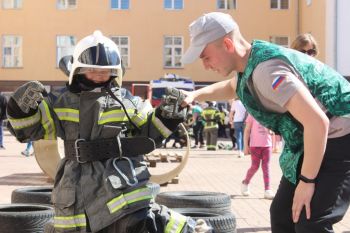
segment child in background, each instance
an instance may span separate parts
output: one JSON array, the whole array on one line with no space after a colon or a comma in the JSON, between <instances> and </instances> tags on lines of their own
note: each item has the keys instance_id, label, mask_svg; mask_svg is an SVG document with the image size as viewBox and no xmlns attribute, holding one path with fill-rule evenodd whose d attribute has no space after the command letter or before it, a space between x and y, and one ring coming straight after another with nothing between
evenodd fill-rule
<instances>
[{"instance_id":1,"label":"child in background","mask_svg":"<svg viewBox=\"0 0 350 233\"><path fill-rule=\"evenodd\" d=\"M246 196L250 196L249 184L252 178L259 168L261 161L262 165L263 176L265 188L264 199L274 199L274 194L270 187L270 160L272 153L272 139L270 131L261 125L250 115L248 115L244 132L244 155L249 154L249 149L251 154L251 166L248 170L245 178L242 182L241 189L242 195ZM249 141L249 147L247 146Z\"/></svg>"}]
</instances>

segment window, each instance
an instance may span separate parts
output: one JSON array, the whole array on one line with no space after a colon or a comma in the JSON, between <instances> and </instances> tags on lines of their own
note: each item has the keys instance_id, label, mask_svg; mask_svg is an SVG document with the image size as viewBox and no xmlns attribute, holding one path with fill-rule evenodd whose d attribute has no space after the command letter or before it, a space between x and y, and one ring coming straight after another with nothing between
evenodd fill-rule
<instances>
[{"instance_id":1,"label":"window","mask_svg":"<svg viewBox=\"0 0 350 233\"><path fill-rule=\"evenodd\" d=\"M9 36L3 36L2 43L2 56L3 54L2 65L4 67L21 67L23 66L22 57L22 38L23 37L19 36L7 35Z\"/></svg>"},{"instance_id":2,"label":"window","mask_svg":"<svg viewBox=\"0 0 350 233\"><path fill-rule=\"evenodd\" d=\"M61 35L56 37L56 45L57 49L56 62L56 67L58 67L59 62L62 57L68 55L73 55L74 47L76 43L76 38L73 36L65 35Z\"/></svg>"},{"instance_id":3,"label":"window","mask_svg":"<svg viewBox=\"0 0 350 233\"><path fill-rule=\"evenodd\" d=\"M111 0L111 8L114 9L120 9L118 10L123 9L121 10L129 9L129 0Z\"/></svg>"},{"instance_id":4,"label":"window","mask_svg":"<svg viewBox=\"0 0 350 233\"><path fill-rule=\"evenodd\" d=\"M271 9L289 9L289 0L271 0L270 5Z\"/></svg>"},{"instance_id":5,"label":"window","mask_svg":"<svg viewBox=\"0 0 350 233\"><path fill-rule=\"evenodd\" d=\"M270 42L280 45L284 47L289 47L289 38L284 36L271 36L270 38Z\"/></svg>"},{"instance_id":6,"label":"window","mask_svg":"<svg viewBox=\"0 0 350 233\"><path fill-rule=\"evenodd\" d=\"M5 9L17 9L22 8L22 0L3 0L2 8L3 7Z\"/></svg>"},{"instance_id":7,"label":"window","mask_svg":"<svg viewBox=\"0 0 350 233\"><path fill-rule=\"evenodd\" d=\"M129 51L130 51L129 41L129 37L125 36L111 36L111 38L117 45L120 51L120 53L123 64L124 67L127 68L130 66L130 55Z\"/></svg>"},{"instance_id":8,"label":"window","mask_svg":"<svg viewBox=\"0 0 350 233\"><path fill-rule=\"evenodd\" d=\"M164 41L164 67L167 68L177 68L182 67L181 61L180 60L182 55L183 49L183 38L178 36L165 36Z\"/></svg>"},{"instance_id":9,"label":"window","mask_svg":"<svg viewBox=\"0 0 350 233\"><path fill-rule=\"evenodd\" d=\"M60 9L75 9L76 7L76 0L57 0L57 8Z\"/></svg>"},{"instance_id":10,"label":"window","mask_svg":"<svg viewBox=\"0 0 350 233\"><path fill-rule=\"evenodd\" d=\"M217 0L217 9L222 9L226 10L231 9L236 9L236 0Z\"/></svg>"},{"instance_id":11,"label":"window","mask_svg":"<svg viewBox=\"0 0 350 233\"><path fill-rule=\"evenodd\" d=\"M177 9L175 10L183 9L183 0L164 0L164 8L169 10L173 10Z\"/></svg>"}]
</instances>

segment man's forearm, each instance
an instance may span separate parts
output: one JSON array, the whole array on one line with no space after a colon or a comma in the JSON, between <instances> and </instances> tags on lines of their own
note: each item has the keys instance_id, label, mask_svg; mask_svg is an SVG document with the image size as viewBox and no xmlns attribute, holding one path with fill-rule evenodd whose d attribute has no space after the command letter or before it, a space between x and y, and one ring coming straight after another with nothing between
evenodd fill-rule
<instances>
[{"instance_id":1,"label":"man's forearm","mask_svg":"<svg viewBox=\"0 0 350 233\"><path fill-rule=\"evenodd\" d=\"M237 97L236 96L236 92L234 84L232 79L231 79L223 81L219 82L218 82L195 91L195 99L200 102L203 101L227 100Z\"/></svg>"},{"instance_id":2,"label":"man's forearm","mask_svg":"<svg viewBox=\"0 0 350 233\"><path fill-rule=\"evenodd\" d=\"M327 123L321 122L318 124L314 123L314 125L309 125L304 128L304 156L303 163L301 171L301 174L308 178L313 179L317 176L319 170L323 159L326 146L327 139L328 127Z\"/></svg>"}]
</instances>

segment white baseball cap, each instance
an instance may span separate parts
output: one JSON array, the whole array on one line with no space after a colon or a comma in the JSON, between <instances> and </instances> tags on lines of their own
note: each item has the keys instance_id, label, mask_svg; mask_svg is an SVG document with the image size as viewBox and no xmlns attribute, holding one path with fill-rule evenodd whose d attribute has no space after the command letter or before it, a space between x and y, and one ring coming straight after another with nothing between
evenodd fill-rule
<instances>
[{"instance_id":1,"label":"white baseball cap","mask_svg":"<svg viewBox=\"0 0 350 233\"><path fill-rule=\"evenodd\" d=\"M231 15L219 12L212 12L203 15L196 20L191 23L189 27L190 35L191 39L191 43L189 47L182 57L181 62L185 64L194 62L200 55L208 43L212 42L224 36L238 27L237 23L232 19Z\"/></svg>"}]
</instances>

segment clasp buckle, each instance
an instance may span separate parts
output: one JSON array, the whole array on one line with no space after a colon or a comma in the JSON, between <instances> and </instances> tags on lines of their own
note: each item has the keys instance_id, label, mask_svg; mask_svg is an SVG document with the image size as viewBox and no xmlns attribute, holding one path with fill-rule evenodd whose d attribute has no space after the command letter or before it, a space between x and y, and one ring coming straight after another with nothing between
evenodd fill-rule
<instances>
[{"instance_id":1,"label":"clasp buckle","mask_svg":"<svg viewBox=\"0 0 350 233\"><path fill-rule=\"evenodd\" d=\"M75 142L74 146L75 145L74 149L75 147L75 155L77 162L83 164L81 163L86 163L86 161L84 162L80 160L81 156L79 154L79 148L78 143L83 141L87 141L84 139L77 139Z\"/></svg>"}]
</instances>

